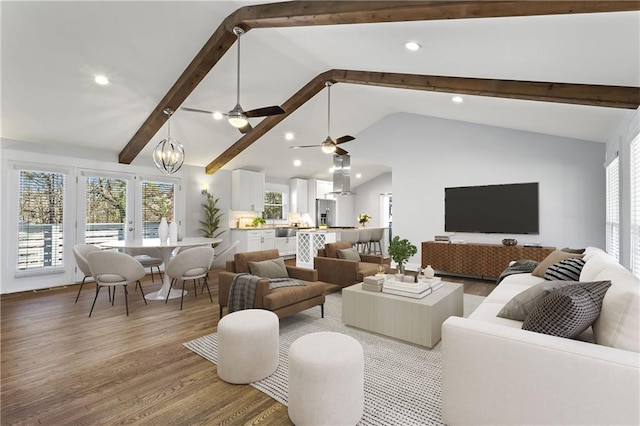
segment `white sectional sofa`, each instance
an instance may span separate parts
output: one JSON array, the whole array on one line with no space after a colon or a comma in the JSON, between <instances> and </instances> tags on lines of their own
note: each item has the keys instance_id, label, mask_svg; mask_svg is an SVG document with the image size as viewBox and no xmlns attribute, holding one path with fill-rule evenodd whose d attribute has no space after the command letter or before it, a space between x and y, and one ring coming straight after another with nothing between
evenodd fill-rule
<instances>
[{"instance_id":1,"label":"white sectional sofa","mask_svg":"<svg viewBox=\"0 0 640 426\"><path fill-rule=\"evenodd\" d=\"M580 274L580 282L610 280L612 284L605 295L598 320L580 337L597 343L564 338L522 330L522 322L496 316L503 306L517 294L545 280L530 274L514 274L505 278L469 318L450 317L443 325L442 336L443 378L443 419L447 425L512 424L526 425L537 424L559 425L570 424L588 424L605 425L640 424L640 281L610 256L598 248L588 247L584 254L585 263Z\"/></svg>"}]
</instances>

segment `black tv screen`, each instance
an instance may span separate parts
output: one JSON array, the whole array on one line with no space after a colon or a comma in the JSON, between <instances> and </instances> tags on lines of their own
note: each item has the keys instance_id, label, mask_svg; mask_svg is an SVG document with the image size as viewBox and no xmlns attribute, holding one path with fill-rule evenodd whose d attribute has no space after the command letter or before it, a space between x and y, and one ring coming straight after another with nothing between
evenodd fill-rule
<instances>
[{"instance_id":1,"label":"black tv screen","mask_svg":"<svg viewBox=\"0 0 640 426\"><path fill-rule=\"evenodd\" d=\"M445 232L466 232L520 234L539 234L539 200L538 183L520 183L512 184L445 188Z\"/></svg>"}]
</instances>

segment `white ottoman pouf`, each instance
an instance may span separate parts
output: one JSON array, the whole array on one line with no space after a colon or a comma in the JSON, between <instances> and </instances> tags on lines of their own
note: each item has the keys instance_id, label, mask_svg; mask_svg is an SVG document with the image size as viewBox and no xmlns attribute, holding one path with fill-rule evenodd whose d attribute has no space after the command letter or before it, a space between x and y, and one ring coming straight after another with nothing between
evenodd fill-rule
<instances>
[{"instance_id":1,"label":"white ottoman pouf","mask_svg":"<svg viewBox=\"0 0 640 426\"><path fill-rule=\"evenodd\" d=\"M279 362L279 320L276 314L270 311L259 309L250 309L231 313L223 317L218 324L218 356L217 371L219 378L226 382L236 384L246 384L266 378L276 370Z\"/></svg>"},{"instance_id":2,"label":"white ottoman pouf","mask_svg":"<svg viewBox=\"0 0 640 426\"><path fill-rule=\"evenodd\" d=\"M333 332L318 332L303 336L294 341L289 350L288 395L288 413L291 420L295 425L355 425L362 418L364 403L364 364L363 351L359 342L350 336Z\"/></svg>"}]
</instances>

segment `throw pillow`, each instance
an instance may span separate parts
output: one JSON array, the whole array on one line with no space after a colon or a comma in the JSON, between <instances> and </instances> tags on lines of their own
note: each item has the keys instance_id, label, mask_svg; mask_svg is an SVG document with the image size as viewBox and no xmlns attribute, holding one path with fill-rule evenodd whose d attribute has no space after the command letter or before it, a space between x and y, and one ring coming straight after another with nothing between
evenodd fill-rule
<instances>
[{"instance_id":1,"label":"throw pillow","mask_svg":"<svg viewBox=\"0 0 640 426\"><path fill-rule=\"evenodd\" d=\"M550 266L545 273L544 278L546 280L578 281L583 267L585 265L585 261L580 258L569 258L561 261Z\"/></svg>"},{"instance_id":2,"label":"throw pillow","mask_svg":"<svg viewBox=\"0 0 640 426\"><path fill-rule=\"evenodd\" d=\"M522 321L530 314L540 300L541 300L554 290L570 285L577 284L573 281L546 281L531 287L515 296L508 302L504 306L497 315L498 317Z\"/></svg>"},{"instance_id":3,"label":"throw pillow","mask_svg":"<svg viewBox=\"0 0 640 426\"><path fill-rule=\"evenodd\" d=\"M542 278L546 272L547 268L552 265L566 259L571 258L581 258L584 256L581 254L577 254L564 252L559 250L555 250L547 256L532 272L532 275L537 276Z\"/></svg>"},{"instance_id":4,"label":"throw pillow","mask_svg":"<svg viewBox=\"0 0 640 426\"><path fill-rule=\"evenodd\" d=\"M359 253L353 248L350 248L346 249L339 249L337 250L338 258L341 259L356 261L360 262L361 260Z\"/></svg>"},{"instance_id":5,"label":"throw pillow","mask_svg":"<svg viewBox=\"0 0 640 426\"><path fill-rule=\"evenodd\" d=\"M597 282L581 283L554 290L539 302L523 323L522 329L555 336L569 338L575 338L588 328L599 316L605 294L611 285L611 281L595 281Z\"/></svg>"},{"instance_id":6,"label":"throw pillow","mask_svg":"<svg viewBox=\"0 0 640 426\"><path fill-rule=\"evenodd\" d=\"M289 276L283 259L281 258L257 262L249 262L249 267L252 275L254 275L265 278L288 278Z\"/></svg>"}]
</instances>

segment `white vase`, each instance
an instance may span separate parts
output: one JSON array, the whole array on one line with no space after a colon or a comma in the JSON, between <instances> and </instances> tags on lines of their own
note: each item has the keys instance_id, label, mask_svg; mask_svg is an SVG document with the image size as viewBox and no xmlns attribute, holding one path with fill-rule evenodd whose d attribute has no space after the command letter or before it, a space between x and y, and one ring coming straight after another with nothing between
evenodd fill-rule
<instances>
[{"instance_id":1,"label":"white vase","mask_svg":"<svg viewBox=\"0 0 640 426\"><path fill-rule=\"evenodd\" d=\"M174 242L178 241L178 227L176 222L174 221L169 224L169 240L170 242Z\"/></svg>"},{"instance_id":2,"label":"white vase","mask_svg":"<svg viewBox=\"0 0 640 426\"><path fill-rule=\"evenodd\" d=\"M169 231L169 227L167 222L166 217L162 217L160 223L158 227L158 236L161 242L166 242L168 237Z\"/></svg>"},{"instance_id":3,"label":"white vase","mask_svg":"<svg viewBox=\"0 0 640 426\"><path fill-rule=\"evenodd\" d=\"M427 266L423 271L423 273L426 279L432 279L434 276L434 271L431 265L427 265Z\"/></svg>"}]
</instances>

